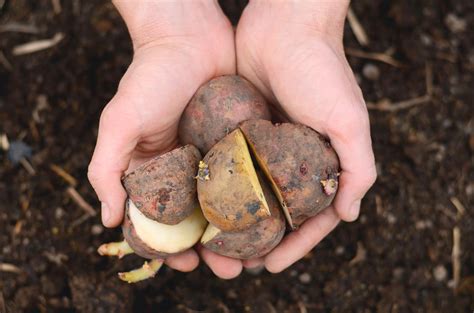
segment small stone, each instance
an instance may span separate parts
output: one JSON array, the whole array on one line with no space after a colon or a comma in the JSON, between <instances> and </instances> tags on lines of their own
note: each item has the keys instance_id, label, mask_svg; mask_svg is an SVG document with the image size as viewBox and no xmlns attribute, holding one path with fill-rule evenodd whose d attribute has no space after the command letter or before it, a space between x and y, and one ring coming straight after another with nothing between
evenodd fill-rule
<instances>
[{"instance_id":1,"label":"small stone","mask_svg":"<svg viewBox=\"0 0 474 313\"><path fill-rule=\"evenodd\" d=\"M400 267L396 267L393 271L393 273L392 274L394 279L398 281L402 279L404 274L404 269Z\"/></svg>"},{"instance_id":2,"label":"small stone","mask_svg":"<svg viewBox=\"0 0 474 313\"><path fill-rule=\"evenodd\" d=\"M463 19L452 13L449 13L446 17L444 21L449 30L454 33L460 33L465 31L467 26L467 22Z\"/></svg>"},{"instance_id":3,"label":"small stone","mask_svg":"<svg viewBox=\"0 0 474 313\"><path fill-rule=\"evenodd\" d=\"M229 291L228 289L227 295L226 293L227 298L232 299L238 299L239 297L236 291L232 289L230 289Z\"/></svg>"},{"instance_id":4,"label":"small stone","mask_svg":"<svg viewBox=\"0 0 474 313\"><path fill-rule=\"evenodd\" d=\"M433 270L433 275L436 281L441 282L446 280L448 273L446 268L442 265L437 265Z\"/></svg>"},{"instance_id":5,"label":"small stone","mask_svg":"<svg viewBox=\"0 0 474 313\"><path fill-rule=\"evenodd\" d=\"M343 246L337 246L335 250L335 254L338 255L343 255L345 251L345 247Z\"/></svg>"},{"instance_id":6,"label":"small stone","mask_svg":"<svg viewBox=\"0 0 474 313\"><path fill-rule=\"evenodd\" d=\"M296 277L298 273L297 272L296 270L291 270L289 274L291 278L292 277Z\"/></svg>"},{"instance_id":7,"label":"small stone","mask_svg":"<svg viewBox=\"0 0 474 313\"><path fill-rule=\"evenodd\" d=\"M422 230L430 228L433 226L432 222L429 220L420 220L415 223L415 228L418 230Z\"/></svg>"},{"instance_id":8,"label":"small stone","mask_svg":"<svg viewBox=\"0 0 474 313\"><path fill-rule=\"evenodd\" d=\"M465 191L467 196L470 197L474 195L474 183L471 183L466 186L466 190Z\"/></svg>"},{"instance_id":9,"label":"small stone","mask_svg":"<svg viewBox=\"0 0 474 313\"><path fill-rule=\"evenodd\" d=\"M63 208L59 207L57 207L55 211L55 218L59 220L63 218L65 216L65 212Z\"/></svg>"},{"instance_id":10,"label":"small stone","mask_svg":"<svg viewBox=\"0 0 474 313\"><path fill-rule=\"evenodd\" d=\"M311 282L311 278L312 279L310 274L308 273L302 273L299 277L299 281L304 284L307 284Z\"/></svg>"},{"instance_id":11,"label":"small stone","mask_svg":"<svg viewBox=\"0 0 474 313\"><path fill-rule=\"evenodd\" d=\"M396 216L391 213L388 213L387 215L387 219L388 223L393 225L394 224L398 221L397 220Z\"/></svg>"},{"instance_id":12,"label":"small stone","mask_svg":"<svg viewBox=\"0 0 474 313\"><path fill-rule=\"evenodd\" d=\"M96 236L102 234L104 229L102 226L103 225L98 224L94 224L91 228L91 233Z\"/></svg>"},{"instance_id":13,"label":"small stone","mask_svg":"<svg viewBox=\"0 0 474 313\"><path fill-rule=\"evenodd\" d=\"M363 68L362 70L363 76L372 81L376 81L378 80L380 76L380 72L377 66L371 63L367 63Z\"/></svg>"},{"instance_id":14,"label":"small stone","mask_svg":"<svg viewBox=\"0 0 474 313\"><path fill-rule=\"evenodd\" d=\"M32 153L32 148L23 142L21 141L11 141L9 145L9 149L7 155L9 160L15 165L19 163L23 158L27 158L31 157Z\"/></svg>"}]
</instances>

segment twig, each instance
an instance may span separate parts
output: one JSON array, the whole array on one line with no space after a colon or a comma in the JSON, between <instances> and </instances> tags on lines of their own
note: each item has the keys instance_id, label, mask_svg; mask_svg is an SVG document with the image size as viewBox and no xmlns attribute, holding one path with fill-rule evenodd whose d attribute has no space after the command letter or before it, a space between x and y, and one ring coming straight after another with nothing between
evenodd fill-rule
<instances>
[{"instance_id":1,"label":"twig","mask_svg":"<svg viewBox=\"0 0 474 313\"><path fill-rule=\"evenodd\" d=\"M457 219L460 219L464 214L466 210L464 206L457 197L451 197L450 200L453 205L454 205L457 210Z\"/></svg>"},{"instance_id":2,"label":"twig","mask_svg":"<svg viewBox=\"0 0 474 313\"><path fill-rule=\"evenodd\" d=\"M298 301L299 312L302 313L306 313L308 312L306 307L304 303L302 301Z\"/></svg>"},{"instance_id":3,"label":"twig","mask_svg":"<svg viewBox=\"0 0 474 313\"><path fill-rule=\"evenodd\" d=\"M13 68L11 64L6 57L2 51L0 49L0 62L8 71L12 71Z\"/></svg>"},{"instance_id":4,"label":"twig","mask_svg":"<svg viewBox=\"0 0 474 313\"><path fill-rule=\"evenodd\" d=\"M384 99L380 101L376 104L369 102L367 104L367 108L371 110L384 111L393 112L410 108L417 105L423 104L427 102L431 101L431 96L427 95L422 95L424 96L417 97L402 101L393 103L389 99Z\"/></svg>"},{"instance_id":5,"label":"twig","mask_svg":"<svg viewBox=\"0 0 474 313\"><path fill-rule=\"evenodd\" d=\"M458 226L453 227L453 239L452 258L453 280L455 289L459 284L461 276L461 263L460 259L461 251L461 235L460 230Z\"/></svg>"},{"instance_id":6,"label":"twig","mask_svg":"<svg viewBox=\"0 0 474 313\"><path fill-rule=\"evenodd\" d=\"M20 162L25 169L30 175L34 176L36 173L36 171L31 164L27 159L23 157L23 158L20 159Z\"/></svg>"},{"instance_id":7,"label":"twig","mask_svg":"<svg viewBox=\"0 0 474 313\"><path fill-rule=\"evenodd\" d=\"M426 63L425 68L425 76L426 90L426 94L430 96L434 95L433 94L433 71L431 63Z\"/></svg>"},{"instance_id":8,"label":"twig","mask_svg":"<svg viewBox=\"0 0 474 313\"><path fill-rule=\"evenodd\" d=\"M64 34L62 33L56 33L52 38L48 39L39 40L19 45L13 48L12 53L14 55L21 55L28 54L40 51L46 49L50 48L56 45L64 38Z\"/></svg>"},{"instance_id":9,"label":"twig","mask_svg":"<svg viewBox=\"0 0 474 313\"><path fill-rule=\"evenodd\" d=\"M75 220L71 223L69 227L69 231L71 231L75 229L77 227L85 222L90 218L93 216L88 213L85 213L79 218Z\"/></svg>"},{"instance_id":10,"label":"twig","mask_svg":"<svg viewBox=\"0 0 474 313\"><path fill-rule=\"evenodd\" d=\"M7 32L14 32L31 34L35 34L39 33L39 29L34 25L14 22L11 22L6 24L0 25L0 33Z\"/></svg>"},{"instance_id":11,"label":"twig","mask_svg":"<svg viewBox=\"0 0 474 313\"><path fill-rule=\"evenodd\" d=\"M62 9L60 0L51 0L53 8L54 13L57 15L61 13Z\"/></svg>"},{"instance_id":12,"label":"twig","mask_svg":"<svg viewBox=\"0 0 474 313\"><path fill-rule=\"evenodd\" d=\"M75 187L77 186L77 180L71 175L69 173L59 166L55 164L50 164L50 169L63 179L72 186Z\"/></svg>"},{"instance_id":13,"label":"twig","mask_svg":"<svg viewBox=\"0 0 474 313\"><path fill-rule=\"evenodd\" d=\"M7 151L9 150L9 146L10 147L8 138L6 134L1 134L0 137L0 146L2 150Z\"/></svg>"},{"instance_id":14,"label":"twig","mask_svg":"<svg viewBox=\"0 0 474 313\"><path fill-rule=\"evenodd\" d=\"M95 216L97 213L91 205L84 200L84 199L77 191L74 187L68 187L66 191L73 201L82 209L87 213L92 216Z\"/></svg>"},{"instance_id":15,"label":"twig","mask_svg":"<svg viewBox=\"0 0 474 313\"><path fill-rule=\"evenodd\" d=\"M47 251L44 251L43 254L50 262L54 263L59 266L63 265L63 261L68 261L68 256L62 253L55 253Z\"/></svg>"},{"instance_id":16,"label":"twig","mask_svg":"<svg viewBox=\"0 0 474 313\"><path fill-rule=\"evenodd\" d=\"M354 265L358 263L362 262L366 260L367 252L365 248L362 244L361 242L357 242L357 247L356 254L352 260L350 260L349 265L353 266Z\"/></svg>"},{"instance_id":17,"label":"twig","mask_svg":"<svg viewBox=\"0 0 474 313\"><path fill-rule=\"evenodd\" d=\"M373 60L385 63L395 67L399 68L404 66L401 62L388 55L383 53L371 52L366 52L361 50L350 48L346 48L345 51L346 54L351 56L356 57Z\"/></svg>"},{"instance_id":18,"label":"twig","mask_svg":"<svg viewBox=\"0 0 474 313\"><path fill-rule=\"evenodd\" d=\"M0 263L0 272L4 272L17 273L17 274L22 273L22 270L18 267L15 265L7 263Z\"/></svg>"},{"instance_id":19,"label":"twig","mask_svg":"<svg viewBox=\"0 0 474 313\"><path fill-rule=\"evenodd\" d=\"M354 34L360 45L365 46L369 45L369 39L363 27L359 21L352 8L349 8L347 18L351 28L352 29Z\"/></svg>"}]
</instances>

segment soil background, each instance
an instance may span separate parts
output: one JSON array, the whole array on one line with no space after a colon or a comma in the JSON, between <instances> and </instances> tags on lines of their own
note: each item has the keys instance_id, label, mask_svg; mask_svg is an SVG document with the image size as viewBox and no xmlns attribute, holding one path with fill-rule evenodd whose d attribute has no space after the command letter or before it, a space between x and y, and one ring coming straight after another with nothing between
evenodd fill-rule
<instances>
[{"instance_id":1,"label":"soil background","mask_svg":"<svg viewBox=\"0 0 474 313\"><path fill-rule=\"evenodd\" d=\"M227 281L216 278L203 263L195 272L183 274L164 267L155 279L131 286L119 281L115 273L137 266L143 261L133 256L119 261L98 256L95 249L102 243L120 238L120 230L104 230L98 216L88 217L66 191L70 184L50 168L54 163L77 179L76 191L98 211L98 201L86 178L87 166L94 148L100 112L114 92L132 57L130 40L123 22L109 1L61 1L62 11L54 14L52 1L0 0L0 48L10 65L0 61L0 134L6 134L16 150L26 152L16 143L21 142L32 148L29 160L36 172L32 176L21 163L15 164L5 151L0 152L0 312L334 312L474 312L474 160L474 1L454 0L357 0L351 5L371 41L367 47L360 46L350 27L346 25L345 41L349 59L371 108L370 113L374 148L377 162L378 181L364 199L361 217L353 224L342 223L304 259L280 274L244 272L238 279ZM11 49L18 44L53 36L60 31L65 38L51 49L22 56L14 56ZM461 277L457 288L453 279L453 229L459 229ZM399 102L426 95L426 75L432 83L430 100L401 109L391 110ZM389 54L403 65L398 67L359 56L359 51ZM237 22L245 1L221 1L232 22ZM1 27L13 23L34 25L36 34L7 30Z\"/></svg>"}]
</instances>

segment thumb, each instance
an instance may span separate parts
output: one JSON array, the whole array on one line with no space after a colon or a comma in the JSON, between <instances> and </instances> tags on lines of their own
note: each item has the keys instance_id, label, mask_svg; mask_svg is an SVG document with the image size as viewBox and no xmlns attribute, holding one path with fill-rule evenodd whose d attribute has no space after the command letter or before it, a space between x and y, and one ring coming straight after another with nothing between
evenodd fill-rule
<instances>
[{"instance_id":1,"label":"thumb","mask_svg":"<svg viewBox=\"0 0 474 313\"><path fill-rule=\"evenodd\" d=\"M105 227L114 227L119 225L123 218L126 193L121 182L121 177L129 165L133 150L137 144L139 136L139 127L135 113L132 108L128 103L127 97L119 93L107 104L102 113L100 119L97 143L88 170L88 178L98 197L101 202L102 220Z\"/></svg>"}]
</instances>

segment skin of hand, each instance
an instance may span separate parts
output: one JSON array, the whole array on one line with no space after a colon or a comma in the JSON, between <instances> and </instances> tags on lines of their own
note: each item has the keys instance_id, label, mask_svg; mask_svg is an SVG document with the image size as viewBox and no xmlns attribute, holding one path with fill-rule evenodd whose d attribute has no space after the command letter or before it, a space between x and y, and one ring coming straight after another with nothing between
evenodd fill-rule
<instances>
[{"instance_id":1,"label":"skin of hand","mask_svg":"<svg viewBox=\"0 0 474 313\"><path fill-rule=\"evenodd\" d=\"M269 254L263 258L244 261L244 267L255 267L263 264L271 273L280 272L304 256L329 233L334 229L341 219L345 221L354 221L359 215L361 200L376 178L376 170L370 135L370 126L367 109L360 89L345 57L342 41L344 22L349 4L349 0L329 1L286 1L252 0L245 10L238 26L236 36L237 66L238 73L253 82L275 106L275 111L285 119L298 122L309 126L329 138L340 159L341 170L338 192L332 206L305 222L298 230L291 233Z\"/></svg>"},{"instance_id":2,"label":"skin of hand","mask_svg":"<svg viewBox=\"0 0 474 313\"><path fill-rule=\"evenodd\" d=\"M114 3L127 25L132 39L134 50L133 61L120 82L117 93L104 109L100 117L98 137L94 153L88 169L88 177L102 204L102 222L107 227L119 226L123 218L126 193L121 184L121 178L124 173L154 156L171 150L177 146L178 140L177 130L180 117L185 107L198 87L215 76L235 73L235 52L233 28L216 1L202 0L150 1L115 1ZM179 255L168 258L166 262L170 267L182 271L191 271L199 264L199 257L192 248Z\"/></svg>"}]
</instances>

